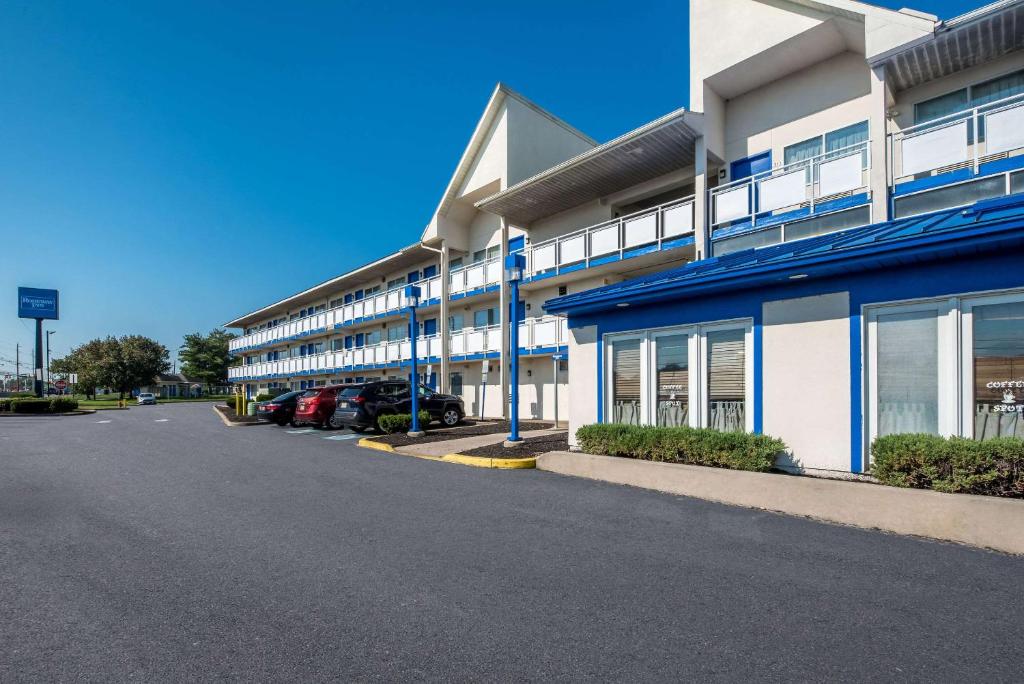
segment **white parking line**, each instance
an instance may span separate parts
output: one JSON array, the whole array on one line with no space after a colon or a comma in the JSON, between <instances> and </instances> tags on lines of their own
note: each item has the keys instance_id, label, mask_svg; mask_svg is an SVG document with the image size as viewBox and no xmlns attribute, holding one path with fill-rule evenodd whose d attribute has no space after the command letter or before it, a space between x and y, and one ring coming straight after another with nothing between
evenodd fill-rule
<instances>
[{"instance_id":1,"label":"white parking line","mask_svg":"<svg viewBox=\"0 0 1024 684\"><path fill-rule=\"evenodd\" d=\"M98 420L100 421L95 421L95 423L100 424L104 424L113 422L110 420Z\"/></svg>"},{"instance_id":2,"label":"white parking line","mask_svg":"<svg viewBox=\"0 0 1024 684\"><path fill-rule=\"evenodd\" d=\"M315 432L315 429L311 428L305 428L307 429L291 430L287 431L287 434L307 434Z\"/></svg>"},{"instance_id":3,"label":"white parking line","mask_svg":"<svg viewBox=\"0 0 1024 684\"><path fill-rule=\"evenodd\" d=\"M154 419L154 422L168 422L169 419Z\"/></svg>"},{"instance_id":4,"label":"white parking line","mask_svg":"<svg viewBox=\"0 0 1024 684\"><path fill-rule=\"evenodd\" d=\"M339 441L342 440L350 440L359 438L362 435L356 434L344 434L340 435L336 435L326 436L322 439Z\"/></svg>"}]
</instances>

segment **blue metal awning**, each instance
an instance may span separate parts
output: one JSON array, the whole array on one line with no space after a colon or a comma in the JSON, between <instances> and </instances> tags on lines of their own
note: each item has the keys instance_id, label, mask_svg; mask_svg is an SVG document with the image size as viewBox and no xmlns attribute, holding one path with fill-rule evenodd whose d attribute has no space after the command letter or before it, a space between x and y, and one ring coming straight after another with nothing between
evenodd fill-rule
<instances>
[{"instance_id":1,"label":"blue metal awning","mask_svg":"<svg viewBox=\"0 0 1024 684\"><path fill-rule=\"evenodd\" d=\"M894 266L903 266L917 262L1024 247L1024 193L978 202L966 208L958 208L841 231L806 239L692 262L681 267L647 275L614 284L548 300L543 306L546 312L570 315L603 310L622 304L642 304L672 299L684 299L712 293Z\"/></svg>"}]
</instances>

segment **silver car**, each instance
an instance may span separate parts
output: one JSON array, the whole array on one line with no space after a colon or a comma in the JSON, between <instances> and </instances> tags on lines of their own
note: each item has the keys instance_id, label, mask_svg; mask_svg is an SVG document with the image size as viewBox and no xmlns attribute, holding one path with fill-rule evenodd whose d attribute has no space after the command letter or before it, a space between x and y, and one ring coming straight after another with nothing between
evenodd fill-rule
<instances>
[{"instance_id":1,"label":"silver car","mask_svg":"<svg viewBox=\"0 0 1024 684\"><path fill-rule=\"evenodd\" d=\"M149 404L154 405L157 403L155 394L151 393L141 393L138 395L137 402L138 405L145 405Z\"/></svg>"}]
</instances>

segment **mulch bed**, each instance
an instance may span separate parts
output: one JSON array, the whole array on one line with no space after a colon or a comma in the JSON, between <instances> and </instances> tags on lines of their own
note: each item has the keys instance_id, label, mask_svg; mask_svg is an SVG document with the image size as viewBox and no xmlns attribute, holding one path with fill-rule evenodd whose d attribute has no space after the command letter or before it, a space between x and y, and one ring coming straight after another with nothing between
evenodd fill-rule
<instances>
[{"instance_id":1,"label":"mulch bed","mask_svg":"<svg viewBox=\"0 0 1024 684\"><path fill-rule=\"evenodd\" d=\"M550 435L527 438L515 447L504 447L501 443L476 448L459 452L464 455L494 458L507 458L511 459L531 457L552 451L564 451L568 450L567 432Z\"/></svg>"},{"instance_id":2,"label":"mulch bed","mask_svg":"<svg viewBox=\"0 0 1024 684\"><path fill-rule=\"evenodd\" d=\"M219 411L226 419L233 423L251 423L253 424L262 422L255 416L250 416L246 415L240 416L236 415L234 409L228 407L223 405L215 405L215 409Z\"/></svg>"},{"instance_id":3,"label":"mulch bed","mask_svg":"<svg viewBox=\"0 0 1024 684\"><path fill-rule=\"evenodd\" d=\"M373 437L375 441L397 447L456 439L475 436L509 432L511 428L509 421L466 421L462 425L452 428L428 428L424 437L410 438L404 432L381 436L368 432L367 436ZM550 423L520 422L520 431L543 429L549 429L554 426Z\"/></svg>"}]
</instances>

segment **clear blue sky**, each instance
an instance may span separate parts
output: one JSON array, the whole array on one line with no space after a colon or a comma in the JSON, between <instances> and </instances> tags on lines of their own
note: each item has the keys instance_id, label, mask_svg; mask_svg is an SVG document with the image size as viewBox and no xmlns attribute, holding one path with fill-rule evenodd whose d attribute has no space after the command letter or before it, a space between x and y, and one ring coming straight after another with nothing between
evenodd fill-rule
<instances>
[{"instance_id":1,"label":"clear blue sky","mask_svg":"<svg viewBox=\"0 0 1024 684\"><path fill-rule=\"evenodd\" d=\"M445 2L172 2L6 0L0 6L0 283L0 369L9 368L16 341L31 350L33 323L16 319L16 286L52 287L61 290L62 320L52 325L54 355L98 335L136 333L155 337L174 351L187 331L207 331L231 318L415 241L432 213L494 85L500 80L602 142L687 103L687 3L676 0L633 2L598 0L525 0L513 3ZM938 2L881 2L894 8L907 4L948 18L979 4L965 0Z\"/></svg>"}]
</instances>

